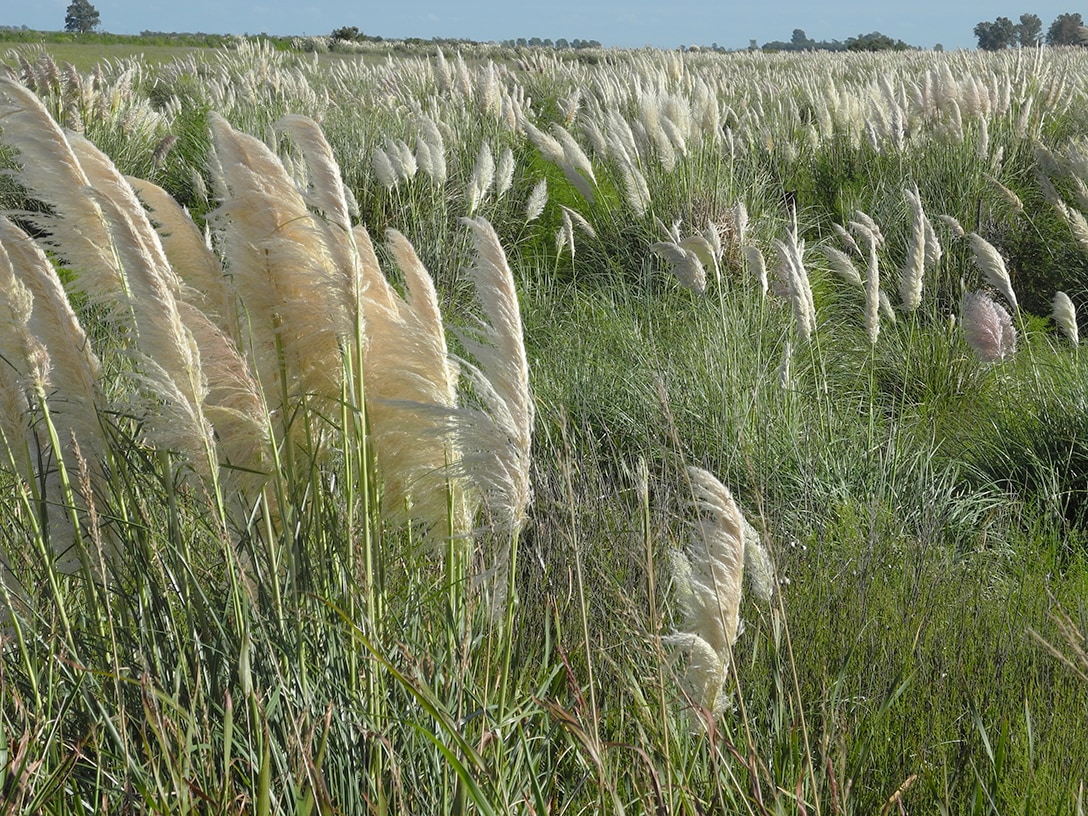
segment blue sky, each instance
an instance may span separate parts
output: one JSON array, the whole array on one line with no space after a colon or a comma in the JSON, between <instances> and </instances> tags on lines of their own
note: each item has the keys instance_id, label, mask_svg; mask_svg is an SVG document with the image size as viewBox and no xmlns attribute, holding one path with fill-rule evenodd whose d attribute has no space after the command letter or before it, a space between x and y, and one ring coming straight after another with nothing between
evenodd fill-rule
<instances>
[{"instance_id":1,"label":"blue sky","mask_svg":"<svg viewBox=\"0 0 1088 816\"><path fill-rule=\"evenodd\" d=\"M599 39L605 46L674 48L680 45L720 45L727 48L744 48L751 41L789 40L793 29L802 28L811 40L842 39L877 30L915 45L930 47L939 42L947 48L972 48L977 44L972 31L977 22L1007 15L1015 22L1022 13L1036 13L1043 21L1043 32L1058 14L1079 10L1068 2L1006 4L973 0L916 0L890 3L871 0L745 0L545 0L485 0L382 2L350 2L346 0L262 0L91 0L100 13L102 30L117 33L138 33L143 30L221 33L326 34L336 27L354 25L366 33L388 37L458 37L479 40L501 40L522 37ZM0 24L51 30L62 29L68 0L36 0L32 3L4 0Z\"/></svg>"}]
</instances>

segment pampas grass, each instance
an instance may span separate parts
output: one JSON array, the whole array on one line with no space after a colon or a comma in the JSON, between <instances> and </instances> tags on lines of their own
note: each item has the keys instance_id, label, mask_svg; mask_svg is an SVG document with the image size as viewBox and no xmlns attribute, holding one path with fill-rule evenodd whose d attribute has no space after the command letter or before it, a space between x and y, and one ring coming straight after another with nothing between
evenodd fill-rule
<instances>
[{"instance_id":1,"label":"pampas grass","mask_svg":"<svg viewBox=\"0 0 1088 816\"><path fill-rule=\"evenodd\" d=\"M529 389L529 368L524 346L521 319L513 276L496 233L487 221L477 218L463 220L470 230L476 261L467 273L474 287L476 301L484 315L476 330L462 334L462 342L473 362L463 362L464 373L480 403L479 409L464 408L453 412L463 473L477 485L489 511L499 529L514 532L522 528L531 496L530 477L530 458L534 408Z\"/></svg>"},{"instance_id":2,"label":"pampas grass","mask_svg":"<svg viewBox=\"0 0 1088 816\"><path fill-rule=\"evenodd\" d=\"M811 288L803 260L804 242L798 238L795 222L788 231L786 241L774 240L779 260L777 270L780 278L785 284L788 296L791 302L795 319L795 330L799 339L804 343L812 339L816 328L816 315Z\"/></svg>"},{"instance_id":3,"label":"pampas grass","mask_svg":"<svg viewBox=\"0 0 1088 816\"><path fill-rule=\"evenodd\" d=\"M1012 288L1010 277L1003 258L994 246L976 233L972 232L967 236L972 246L976 265L983 272L986 282L1000 293L1006 300L1014 311L1018 308L1016 296Z\"/></svg>"},{"instance_id":4,"label":"pampas grass","mask_svg":"<svg viewBox=\"0 0 1088 816\"><path fill-rule=\"evenodd\" d=\"M293 427L294 405L303 398L333 403L340 398L342 370L341 340L354 334L357 320L352 313L353 287L344 285L351 275L330 251L325 229L312 213L278 158L261 141L233 129L226 121L213 115L210 120L215 160L213 178L221 203L209 217L239 302L245 310L239 346L250 353L256 376L281 433Z\"/></svg>"},{"instance_id":5,"label":"pampas grass","mask_svg":"<svg viewBox=\"0 0 1088 816\"><path fill-rule=\"evenodd\" d=\"M405 279L408 295L403 299L382 275L372 251L364 250L364 277L366 285L363 301L367 338L363 361L368 418L380 477L383 481L383 514L393 522L419 521L433 537L465 533L468 525L463 492L453 474L460 461L453 435L447 430L441 413L457 408L458 368L449 357L444 326L433 281L406 236L389 229L386 242ZM371 246L364 229L358 228L361 246Z\"/></svg>"},{"instance_id":6,"label":"pampas grass","mask_svg":"<svg viewBox=\"0 0 1088 816\"><path fill-rule=\"evenodd\" d=\"M112 246L109 230L102 213L94 199L82 193L91 183L76 157L66 136L35 95L11 79L0 77L0 139L18 150L18 169L14 176L33 196L52 204L54 214L33 214L27 218L49 235L47 242L80 273L78 280L82 290L91 298L110 298L112 293L127 290L124 275Z\"/></svg>"},{"instance_id":7,"label":"pampas grass","mask_svg":"<svg viewBox=\"0 0 1088 816\"><path fill-rule=\"evenodd\" d=\"M864 288L865 284L851 258L845 253L832 246L822 246L821 250L829 262L833 271L846 282L859 288Z\"/></svg>"},{"instance_id":8,"label":"pampas grass","mask_svg":"<svg viewBox=\"0 0 1088 816\"><path fill-rule=\"evenodd\" d=\"M660 241L650 245L650 250L667 262L670 271L683 286L698 294L705 293L707 280L706 275L706 270L698 254L692 248L670 241Z\"/></svg>"},{"instance_id":9,"label":"pampas grass","mask_svg":"<svg viewBox=\"0 0 1088 816\"><path fill-rule=\"evenodd\" d=\"M533 188L526 202L525 215L526 224L532 222L539 218L543 212L548 200L548 191L546 179L541 179Z\"/></svg>"},{"instance_id":10,"label":"pampas grass","mask_svg":"<svg viewBox=\"0 0 1088 816\"><path fill-rule=\"evenodd\" d=\"M1017 334L1009 314L1004 308L982 292L969 292L964 295L961 311L961 323L966 340L981 360L985 362L1001 362L1012 356L1016 348Z\"/></svg>"},{"instance_id":11,"label":"pampas grass","mask_svg":"<svg viewBox=\"0 0 1088 816\"><path fill-rule=\"evenodd\" d=\"M36 536L49 545L53 568L62 573L76 572L84 561L78 544L77 515L93 498L89 494L102 487L103 469L100 462L108 447L98 416L104 401L99 386L100 367L83 330L72 311L55 272L47 257L25 234L6 219L0 217L0 435L7 467L15 472L35 503L30 512L36 519ZM88 466L87 495L78 498L72 487L75 461L79 450L94 463ZM0 581L18 595L18 583L8 571L7 556L0 552Z\"/></svg>"},{"instance_id":12,"label":"pampas grass","mask_svg":"<svg viewBox=\"0 0 1088 816\"><path fill-rule=\"evenodd\" d=\"M746 271L749 276L757 280L760 286L761 293L766 296L769 289L769 283L765 259L760 249L756 246L750 245L745 245L743 249Z\"/></svg>"},{"instance_id":13,"label":"pampas grass","mask_svg":"<svg viewBox=\"0 0 1088 816\"><path fill-rule=\"evenodd\" d=\"M913 212L913 228L904 266L902 270L899 294L902 307L908 311L915 311L920 305L927 255L933 256L932 248L927 254L927 239L933 232L924 213L917 187L904 191Z\"/></svg>"},{"instance_id":14,"label":"pampas grass","mask_svg":"<svg viewBox=\"0 0 1088 816\"><path fill-rule=\"evenodd\" d=\"M1079 345L1079 336L1076 311L1074 304L1068 295L1064 292L1059 291L1053 296L1051 317L1071 344L1075 347Z\"/></svg>"},{"instance_id":15,"label":"pampas grass","mask_svg":"<svg viewBox=\"0 0 1088 816\"><path fill-rule=\"evenodd\" d=\"M661 639L664 643L676 647L686 655L685 685L693 703L706 709L714 716L720 716L728 706L729 697L725 685L732 659L732 649L740 630L739 611L745 562L745 522L728 489L709 472L695 467L689 467L687 472L692 486L694 509L699 516L692 524L692 535L683 551L674 551L672 555L672 572L682 617L679 631Z\"/></svg>"},{"instance_id":16,"label":"pampas grass","mask_svg":"<svg viewBox=\"0 0 1088 816\"><path fill-rule=\"evenodd\" d=\"M864 230L862 234L868 249L868 266L865 287L866 298L864 316L865 326L871 343L876 344L880 329L880 314L881 298L879 260L877 249L878 242L876 234L869 230Z\"/></svg>"}]
</instances>

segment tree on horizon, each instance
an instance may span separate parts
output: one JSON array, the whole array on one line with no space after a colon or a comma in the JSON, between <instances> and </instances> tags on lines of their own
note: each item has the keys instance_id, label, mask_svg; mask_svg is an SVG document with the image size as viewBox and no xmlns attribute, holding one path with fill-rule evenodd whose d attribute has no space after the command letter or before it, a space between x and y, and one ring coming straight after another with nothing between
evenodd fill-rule
<instances>
[{"instance_id":1,"label":"tree on horizon","mask_svg":"<svg viewBox=\"0 0 1088 816\"><path fill-rule=\"evenodd\" d=\"M100 15L97 9L87 0L72 0L66 11L65 24L65 31L80 33L86 33L92 31L100 25Z\"/></svg>"},{"instance_id":2,"label":"tree on horizon","mask_svg":"<svg viewBox=\"0 0 1088 816\"><path fill-rule=\"evenodd\" d=\"M1051 25L1046 35L1046 43L1053 46L1070 45L1080 45L1084 43L1084 23L1080 13L1066 13L1058 16Z\"/></svg>"}]
</instances>

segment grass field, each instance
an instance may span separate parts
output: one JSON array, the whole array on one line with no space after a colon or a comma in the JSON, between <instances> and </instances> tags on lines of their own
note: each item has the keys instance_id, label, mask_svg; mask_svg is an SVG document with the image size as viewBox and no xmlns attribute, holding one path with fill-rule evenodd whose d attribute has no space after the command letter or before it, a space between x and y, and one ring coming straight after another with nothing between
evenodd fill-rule
<instances>
[{"instance_id":1,"label":"grass field","mask_svg":"<svg viewBox=\"0 0 1088 816\"><path fill-rule=\"evenodd\" d=\"M1088 57L1081 49L893 54L730 54L368 44L352 55L243 40L221 50L94 44L9 52L0 86L0 291L0 609L6 609L0 680L0 805L9 813L1084 814L1088 754L1088 361L1079 338L1088 288Z\"/></svg>"}]
</instances>

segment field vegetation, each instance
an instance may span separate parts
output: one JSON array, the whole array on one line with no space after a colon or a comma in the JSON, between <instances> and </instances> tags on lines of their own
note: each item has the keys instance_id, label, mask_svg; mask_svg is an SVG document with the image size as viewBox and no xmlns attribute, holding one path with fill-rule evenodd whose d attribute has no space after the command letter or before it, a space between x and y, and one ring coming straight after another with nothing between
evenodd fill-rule
<instances>
[{"instance_id":1,"label":"field vegetation","mask_svg":"<svg viewBox=\"0 0 1088 816\"><path fill-rule=\"evenodd\" d=\"M240 41L227 48L157 61L122 57L79 68L41 47L8 52L0 89L0 405L0 811L14 813L1084 814L1088 757L1088 359L1079 342L1088 290L1088 67L1083 50L783 54L365 45L332 60L316 45Z\"/></svg>"}]
</instances>

